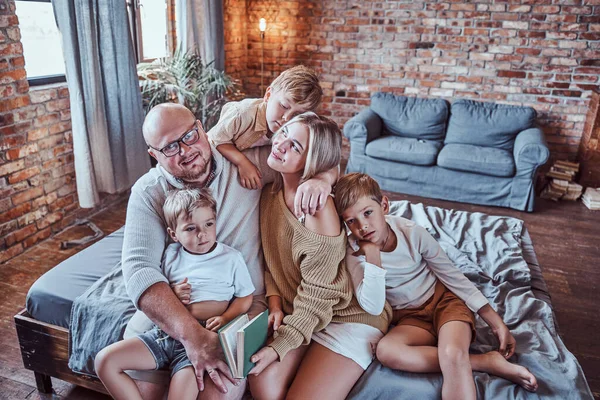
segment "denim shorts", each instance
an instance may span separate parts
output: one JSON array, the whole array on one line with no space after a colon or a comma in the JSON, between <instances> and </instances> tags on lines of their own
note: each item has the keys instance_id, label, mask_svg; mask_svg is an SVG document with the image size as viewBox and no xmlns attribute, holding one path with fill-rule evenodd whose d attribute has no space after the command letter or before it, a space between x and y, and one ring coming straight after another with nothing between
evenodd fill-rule
<instances>
[{"instance_id":1,"label":"denim shorts","mask_svg":"<svg viewBox=\"0 0 600 400\"><path fill-rule=\"evenodd\" d=\"M137 336L146 346L156 361L156 370L168 367L171 372L171 377L177 372L184 368L192 365L187 356L184 346L178 341L172 338L158 327L154 328L144 333ZM202 326L205 326L205 321L199 321Z\"/></svg>"}]
</instances>

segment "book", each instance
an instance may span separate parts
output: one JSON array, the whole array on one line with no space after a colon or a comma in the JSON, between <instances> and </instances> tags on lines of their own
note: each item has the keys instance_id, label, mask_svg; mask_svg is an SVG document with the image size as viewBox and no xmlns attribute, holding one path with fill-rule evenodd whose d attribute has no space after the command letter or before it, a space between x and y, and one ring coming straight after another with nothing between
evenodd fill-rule
<instances>
[{"instance_id":1,"label":"book","mask_svg":"<svg viewBox=\"0 0 600 400\"><path fill-rule=\"evenodd\" d=\"M268 320L268 309L250 320L247 314L242 314L218 330L219 339L232 374L234 378L245 378L254 365L250 360L251 356L266 345L267 340Z\"/></svg>"}]
</instances>

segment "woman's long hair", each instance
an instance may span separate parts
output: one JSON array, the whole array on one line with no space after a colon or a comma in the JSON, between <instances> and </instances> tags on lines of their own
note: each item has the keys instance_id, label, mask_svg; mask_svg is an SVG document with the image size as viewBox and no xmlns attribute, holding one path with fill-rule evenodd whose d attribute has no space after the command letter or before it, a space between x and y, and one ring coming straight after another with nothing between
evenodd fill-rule
<instances>
[{"instance_id":1,"label":"woman's long hair","mask_svg":"<svg viewBox=\"0 0 600 400\"><path fill-rule=\"evenodd\" d=\"M298 115L285 124L277 131L276 136L286 127L295 123L300 123L307 127L309 132L309 142L304 170L301 178L301 182L305 182L320 173L325 172L339 165L341 158L342 136L340 129L335 122L326 117L317 115L313 112L306 112ZM281 174L277 174L272 189L275 194L283 188L283 182Z\"/></svg>"}]
</instances>

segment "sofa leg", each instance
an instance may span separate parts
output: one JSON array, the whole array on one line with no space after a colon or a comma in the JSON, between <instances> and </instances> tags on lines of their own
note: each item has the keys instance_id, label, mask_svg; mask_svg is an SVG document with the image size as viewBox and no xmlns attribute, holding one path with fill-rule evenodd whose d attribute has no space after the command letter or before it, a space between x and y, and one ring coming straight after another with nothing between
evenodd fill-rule
<instances>
[{"instance_id":1,"label":"sofa leg","mask_svg":"<svg viewBox=\"0 0 600 400\"><path fill-rule=\"evenodd\" d=\"M52 393L52 386L51 377L47 375L38 372L34 372L36 382L37 390L43 393L47 394Z\"/></svg>"}]
</instances>

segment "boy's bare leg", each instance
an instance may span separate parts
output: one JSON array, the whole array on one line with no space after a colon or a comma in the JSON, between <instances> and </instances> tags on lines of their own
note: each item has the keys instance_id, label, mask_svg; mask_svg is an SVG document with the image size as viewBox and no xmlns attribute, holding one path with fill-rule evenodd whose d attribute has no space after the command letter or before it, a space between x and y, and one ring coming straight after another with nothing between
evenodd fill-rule
<instances>
[{"instance_id":1,"label":"boy's bare leg","mask_svg":"<svg viewBox=\"0 0 600 400\"><path fill-rule=\"evenodd\" d=\"M109 392L111 396L117 400L122 399L142 399L141 395L134 381L123 371L132 369L143 370L147 370L156 368L156 361L144 343L139 338L131 338L113 344L99 352L95 360L95 368L98 375Z\"/></svg>"},{"instance_id":2,"label":"boy's bare leg","mask_svg":"<svg viewBox=\"0 0 600 400\"><path fill-rule=\"evenodd\" d=\"M302 362L294 380L288 392L286 399L292 400L299 399L345 399L352 388L364 371L357 363L350 359L334 352L315 342L312 342ZM332 379L332 371L339 371L334 380Z\"/></svg>"},{"instance_id":3,"label":"boy's bare leg","mask_svg":"<svg viewBox=\"0 0 600 400\"><path fill-rule=\"evenodd\" d=\"M433 372L441 372L439 358L435 338L425 330L414 326L400 325L393 328L380 341L377 348L377 357L382 364L390 368L410 372L426 373ZM511 381L530 391L534 391L538 388L536 378L525 367L509 362L496 351L483 354L469 354L472 370L489 373Z\"/></svg>"},{"instance_id":4,"label":"boy's bare leg","mask_svg":"<svg viewBox=\"0 0 600 400\"><path fill-rule=\"evenodd\" d=\"M207 375L205 375L205 386L204 391L198 393L197 400L239 400L243 397L246 387L246 379L239 380L239 384L237 387L226 378L221 374L221 378L223 382L227 389L227 393L223 393L217 389L212 380L208 379ZM172 399L176 399L175 397Z\"/></svg>"},{"instance_id":5,"label":"boy's bare leg","mask_svg":"<svg viewBox=\"0 0 600 400\"><path fill-rule=\"evenodd\" d=\"M462 321L449 321L439 329L438 346L439 363L443 376L442 395L442 399L476 399L476 392L469 355L469 348L472 334L470 325Z\"/></svg>"},{"instance_id":6,"label":"boy's bare leg","mask_svg":"<svg viewBox=\"0 0 600 400\"><path fill-rule=\"evenodd\" d=\"M407 325L398 325L390 330L379 342L376 351L377 358L384 366L394 369L410 372L426 373L435 372L441 372L439 363L438 350L436 346L436 339L426 330L419 327Z\"/></svg>"},{"instance_id":7,"label":"boy's bare leg","mask_svg":"<svg viewBox=\"0 0 600 400\"><path fill-rule=\"evenodd\" d=\"M192 366L191 366L180 369L172 377L169 386L168 399L196 400L199 392L194 370Z\"/></svg>"},{"instance_id":8,"label":"boy's bare leg","mask_svg":"<svg viewBox=\"0 0 600 400\"><path fill-rule=\"evenodd\" d=\"M248 380L253 398L257 400L266 399L284 399L302 361L309 347L310 346L301 346L299 348L289 351L282 362L274 362L258 375L249 375Z\"/></svg>"}]
</instances>

